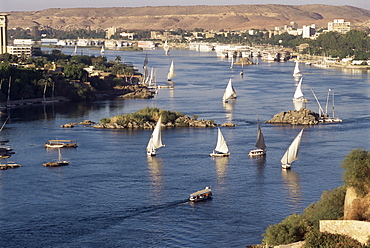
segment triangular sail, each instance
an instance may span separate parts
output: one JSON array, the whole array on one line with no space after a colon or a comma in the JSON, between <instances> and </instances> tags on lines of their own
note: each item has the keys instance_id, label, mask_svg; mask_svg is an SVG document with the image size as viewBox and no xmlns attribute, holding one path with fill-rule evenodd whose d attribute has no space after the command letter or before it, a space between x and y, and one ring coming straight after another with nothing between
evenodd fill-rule
<instances>
[{"instance_id":1,"label":"triangular sail","mask_svg":"<svg viewBox=\"0 0 370 248\"><path fill-rule=\"evenodd\" d=\"M256 147L260 149L266 150L266 146L265 143L264 138L260 124L259 118L258 120L258 130L256 142L255 147Z\"/></svg>"},{"instance_id":2,"label":"triangular sail","mask_svg":"<svg viewBox=\"0 0 370 248\"><path fill-rule=\"evenodd\" d=\"M167 77L168 80L170 80L177 75L175 73L174 70L174 62L172 61L171 63Z\"/></svg>"},{"instance_id":3,"label":"triangular sail","mask_svg":"<svg viewBox=\"0 0 370 248\"><path fill-rule=\"evenodd\" d=\"M225 140L219 127L218 129L218 137L216 146L215 151L222 153L228 153L229 151Z\"/></svg>"},{"instance_id":4,"label":"triangular sail","mask_svg":"<svg viewBox=\"0 0 370 248\"><path fill-rule=\"evenodd\" d=\"M158 120L154 130L152 134L148 144L147 146L147 150L150 151L154 151L154 150L164 146L162 143L161 134L161 117L162 119L161 115Z\"/></svg>"},{"instance_id":5,"label":"triangular sail","mask_svg":"<svg viewBox=\"0 0 370 248\"><path fill-rule=\"evenodd\" d=\"M298 160L298 153L299 151L302 134L304 129L302 129L295 138L289 147L286 151L281 160L281 163L284 164L290 164L295 161Z\"/></svg>"},{"instance_id":6,"label":"triangular sail","mask_svg":"<svg viewBox=\"0 0 370 248\"><path fill-rule=\"evenodd\" d=\"M236 93L233 87L231 78L230 78L227 86L224 93L223 97L223 101L225 101L230 98L236 98Z\"/></svg>"},{"instance_id":7,"label":"triangular sail","mask_svg":"<svg viewBox=\"0 0 370 248\"><path fill-rule=\"evenodd\" d=\"M301 74L300 75L299 63L300 62L296 61L295 66L293 73L294 76L300 76Z\"/></svg>"},{"instance_id":8,"label":"triangular sail","mask_svg":"<svg viewBox=\"0 0 370 248\"><path fill-rule=\"evenodd\" d=\"M167 56L170 48L168 44L167 40L166 40L163 46L163 47L165 51L165 53Z\"/></svg>"},{"instance_id":9,"label":"triangular sail","mask_svg":"<svg viewBox=\"0 0 370 248\"><path fill-rule=\"evenodd\" d=\"M303 78L301 78L297 86L295 91L294 96L293 98L296 99L302 98L303 97L302 86L302 82Z\"/></svg>"}]
</instances>

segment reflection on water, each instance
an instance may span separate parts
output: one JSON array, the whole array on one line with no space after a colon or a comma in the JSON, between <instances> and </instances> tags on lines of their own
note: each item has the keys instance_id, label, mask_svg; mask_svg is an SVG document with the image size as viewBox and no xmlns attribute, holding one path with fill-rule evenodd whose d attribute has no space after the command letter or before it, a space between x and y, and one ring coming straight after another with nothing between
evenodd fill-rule
<instances>
[{"instance_id":1,"label":"reflection on water","mask_svg":"<svg viewBox=\"0 0 370 248\"><path fill-rule=\"evenodd\" d=\"M216 173L217 175L217 180L219 184L224 184L228 166L229 157L212 157L212 158L215 162Z\"/></svg>"},{"instance_id":2,"label":"reflection on water","mask_svg":"<svg viewBox=\"0 0 370 248\"><path fill-rule=\"evenodd\" d=\"M294 211L298 211L301 209L302 199L301 191L299 181L299 175L296 171L288 170L282 170L282 177L284 185L284 187L288 192L289 198L288 196L288 201L290 206Z\"/></svg>"},{"instance_id":3,"label":"reflection on water","mask_svg":"<svg viewBox=\"0 0 370 248\"><path fill-rule=\"evenodd\" d=\"M258 156L254 157L250 157L250 160L254 163L256 167L257 175L259 178L263 176L266 160L266 156Z\"/></svg>"},{"instance_id":4,"label":"reflection on water","mask_svg":"<svg viewBox=\"0 0 370 248\"><path fill-rule=\"evenodd\" d=\"M223 102L223 107L225 111L225 115L227 122L232 122L233 117L233 113L236 100L237 99L230 99L228 103Z\"/></svg>"},{"instance_id":5,"label":"reflection on water","mask_svg":"<svg viewBox=\"0 0 370 248\"><path fill-rule=\"evenodd\" d=\"M154 194L157 195L161 192L163 186L162 177L162 161L161 159L154 156L155 157L147 157L148 167L150 174L150 178L151 184L153 187Z\"/></svg>"}]
</instances>

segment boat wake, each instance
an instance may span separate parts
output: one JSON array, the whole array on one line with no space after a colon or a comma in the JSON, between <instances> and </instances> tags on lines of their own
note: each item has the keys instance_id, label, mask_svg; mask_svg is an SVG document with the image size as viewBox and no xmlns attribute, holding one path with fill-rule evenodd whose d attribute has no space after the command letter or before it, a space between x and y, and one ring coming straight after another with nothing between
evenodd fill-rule
<instances>
[{"instance_id":1,"label":"boat wake","mask_svg":"<svg viewBox=\"0 0 370 248\"><path fill-rule=\"evenodd\" d=\"M164 210L172 208L186 204L190 202L188 199L184 199L186 200L181 200L168 203L154 205L150 205L150 206L132 209L125 212L126 214L122 216L116 216L117 219L121 219L121 220L137 216L141 214L154 212L162 210Z\"/></svg>"}]
</instances>

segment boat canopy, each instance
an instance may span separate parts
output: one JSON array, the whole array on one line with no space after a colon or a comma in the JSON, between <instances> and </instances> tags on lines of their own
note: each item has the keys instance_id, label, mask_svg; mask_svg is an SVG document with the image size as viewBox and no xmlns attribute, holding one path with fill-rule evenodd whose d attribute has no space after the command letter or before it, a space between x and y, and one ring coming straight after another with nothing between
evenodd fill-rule
<instances>
[{"instance_id":1,"label":"boat canopy","mask_svg":"<svg viewBox=\"0 0 370 248\"><path fill-rule=\"evenodd\" d=\"M200 190L191 194L190 193L190 197L196 197L198 195L203 195L209 193L210 193L213 191L208 187L202 190Z\"/></svg>"}]
</instances>

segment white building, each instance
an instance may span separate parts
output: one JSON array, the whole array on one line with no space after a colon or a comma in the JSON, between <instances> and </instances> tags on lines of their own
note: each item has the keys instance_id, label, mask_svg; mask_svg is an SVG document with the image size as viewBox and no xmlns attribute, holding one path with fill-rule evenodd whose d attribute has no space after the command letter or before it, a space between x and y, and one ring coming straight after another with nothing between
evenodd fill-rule
<instances>
[{"instance_id":1,"label":"white building","mask_svg":"<svg viewBox=\"0 0 370 248\"><path fill-rule=\"evenodd\" d=\"M316 32L315 24L313 24L309 26L303 25L302 32L302 38L309 38L315 34Z\"/></svg>"},{"instance_id":2,"label":"white building","mask_svg":"<svg viewBox=\"0 0 370 248\"><path fill-rule=\"evenodd\" d=\"M328 22L328 31L335 31L341 33L346 33L351 30L350 26L350 22L345 22L344 19L334 19L334 21L332 22Z\"/></svg>"}]
</instances>

